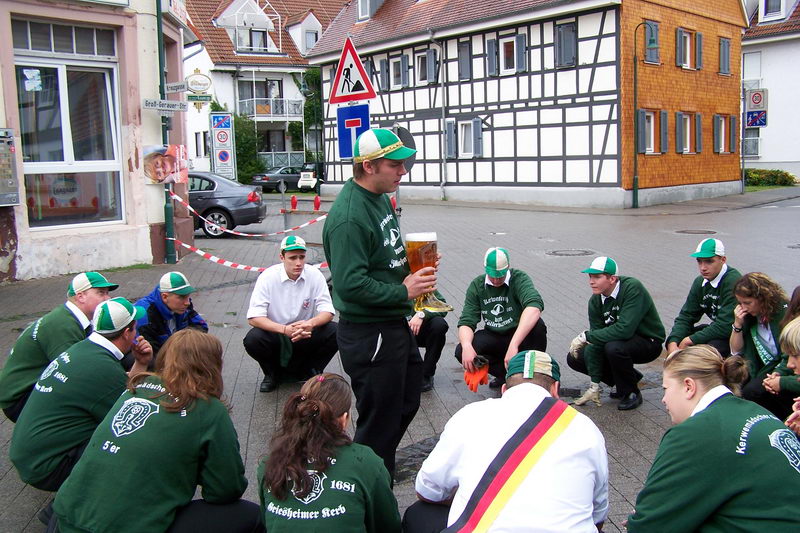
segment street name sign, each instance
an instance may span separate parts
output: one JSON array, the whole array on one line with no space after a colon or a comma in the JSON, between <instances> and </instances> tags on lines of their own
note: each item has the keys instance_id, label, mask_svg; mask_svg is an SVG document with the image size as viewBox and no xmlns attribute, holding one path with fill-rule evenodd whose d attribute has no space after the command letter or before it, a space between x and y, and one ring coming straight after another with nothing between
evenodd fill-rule
<instances>
[{"instance_id":1,"label":"street name sign","mask_svg":"<svg viewBox=\"0 0 800 533\"><path fill-rule=\"evenodd\" d=\"M188 103L185 101L170 100L150 99L143 99L143 108L146 109L160 110L158 111L184 112L188 111Z\"/></svg>"}]
</instances>

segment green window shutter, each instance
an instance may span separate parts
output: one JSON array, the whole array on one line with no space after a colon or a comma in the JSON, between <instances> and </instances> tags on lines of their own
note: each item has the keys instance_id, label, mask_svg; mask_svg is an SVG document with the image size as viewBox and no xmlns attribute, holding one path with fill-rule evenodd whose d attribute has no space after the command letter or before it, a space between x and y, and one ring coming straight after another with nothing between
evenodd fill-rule
<instances>
[{"instance_id":1,"label":"green window shutter","mask_svg":"<svg viewBox=\"0 0 800 533\"><path fill-rule=\"evenodd\" d=\"M656 48L645 48L645 57L646 61L654 63L659 63L660 59L659 55L660 51L659 32L659 26L658 22L648 21L645 27L645 43L648 43L651 39L654 40L657 46Z\"/></svg>"},{"instance_id":2,"label":"green window shutter","mask_svg":"<svg viewBox=\"0 0 800 533\"><path fill-rule=\"evenodd\" d=\"M639 108L636 112L636 131L637 153L646 153L646 123L645 110Z\"/></svg>"},{"instance_id":3,"label":"green window shutter","mask_svg":"<svg viewBox=\"0 0 800 533\"><path fill-rule=\"evenodd\" d=\"M445 155L447 159L452 159L456 157L456 126L454 121L450 120L445 122L445 143L446 153Z\"/></svg>"},{"instance_id":4,"label":"green window shutter","mask_svg":"<svg viewBox=\"0 0 800 533\"><path fill-rule=\"evenodd\" d=\"M683 30L680 28L676 28L676 66L682 66L683 64L682 60L683 56Z\"/></svg>"},{"instance_id":5,"label":"green window shutter","mask_svg":"<svg viewBox=\"0 0 800 533\"><path fill-rule=\"evenodd\" d=\"M437 49L428 49L426 52L427 74L427 79L428 83L436 83L437 65Z\"/></svg>"},{"instance_id":6,"label":"green window shutter","mask_svg":"<svg viewBox=\"0 0 800 533\"><path fill-rule=\"evenodd\" d=\"M473 118L472 121L473 149L473 157L482 157L483 155L482 122L480 118Z\"/></svg>"},{"instance_id":7,"label":"green window shutter","mask_svg":"<svg viewBox=\"0 0 800 533\"><path fill-rule=\"evenodd\" d=\"M491 39L487 41L487 50L486 54L487 64L487 76L498 76L498 43L496 39Z\"/></svg>"},{"instance_id":8,"label":"green window shutter","mask_svg":"<svg viewBox=\"0 0 800 533\"><path fill-rule=\"evenodd\" d=\"M660 111L660 153L666 153L668 148L668 111Z\"/></svg>"},{"instance_id":9,"label":"green window shutter","mask_svg":"<svg viewBox=\"0 0 800 533\"><path fill-rule=\"evenodd\" d=\"M699 112L695 116L695 153L702 153L702 116Z\"/></svg>"},{"instance_id":10,"label":"green window shutter","mask_svg":"<svg viewBox=\"0 0 800 533\"><path fill-rule=\"evenodd\" d=\"M713 149L714 153L720 153L720 148L722 143L721 143L719 138L720 136L720 123L721 115L713 115L713 138L714 144Z\"/></svg>"},{"instance_id":11,"label":"green window shutter","mask_svg":"<svg viewBox=\"0 0 800 533\"><path fill-rule=\"evenodd\" d=\"M401 55L401 87L409 87L409 59L408 55Z\"/></svg>"},{"instance_id":12,"label":"green window shutter","mask_svg":"<svg viewBox=\"0 0 800 533\"><path fill-rule=\"evenodd\" d=\"M675 135L676 139L675 143L676 153L682 153L683 151L684 140L683 121L683 112L675 112L675 119L676 123L675 128Z\"/></svg>"},{"instance_id":13,"label":"green window shutter","mask_svg":"<svg viewBox=\"0 0 800 533\"><path fill-rule=\"evenodd\" d=\"M730 74L730 40L725 38L720 38L720 64L719 69L720 73L725 74Z\"/></svg>"},{"instance_id":14,"label":"green window shutter","mask_svg":"<svg viewBox=\"0 0 800 533\"><path fill-rule=\"evenodd\" d=\"M730 127L729 129L730 133L729 148L730 153L735 154L737 145L737 117L731 114L730 119Z\"/></svg>"},{"instance_id":15,"label":"green window shutter","mask_svg":"<svg viewBox=\"0 0 800 533\"><path fill-rule=\"evenodd\" d=\"M527 61L527 40L525 34L519 34L515 36L516 44L515 48L516 52L516 72L519 73L524 72L528 70Z\"/></svg>"},{"instance_id":16,"label":"green window shutter","mask_svg":"<svg viewBox=\"0 0 800 533\"><path fill-rule=\"evenodd\" d=\"M387 59L380 59L380 85L382 90L389 90L389 65Z\"/></svg>"},{"instance_id":17,"label":"green window shutter","mask_svg":"<svg viewBox=\"0 0 800 533\"><path fill-rule=\"evenodd\" d=\"M698 70L702 69L703 63L703 34L699 32L695 33L695 68Z\"/></svg>"},{"instance_id":18,"label":"green window shutter","mask_svg":"<svg viewBox=\"0 0 800 533\"><path fill-rule=\"evenodd\" d=\"M459 80L469 80L472 76L472 66L471 47L469 42L462 42L458 44L458 70Z\"/></svg>"}]
</instances>

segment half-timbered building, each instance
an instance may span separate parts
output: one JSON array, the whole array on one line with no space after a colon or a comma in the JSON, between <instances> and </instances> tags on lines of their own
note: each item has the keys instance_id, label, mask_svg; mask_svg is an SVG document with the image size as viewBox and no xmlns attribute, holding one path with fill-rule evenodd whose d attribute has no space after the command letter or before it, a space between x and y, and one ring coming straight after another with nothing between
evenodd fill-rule
<instances>
[{"instance_id":1,"label":"half-timbered building","mask_svg":"<svg viewBox=\"0 0 800 533\"><path fill-rule=\"evenodd\" d=\"M378 95L370 103L371 125L381 127L403 126L412 132L419 153L402 194L409 196L558 205L617 206L642 205L739 192L738 126L741 35L747 21L741 0L715 0L710 2L623 0L526 0L476 3L463 0L354 0L341 11L309 55L310 63L322 66L323 94L329 96L340 50L347 35L353 40ZM335 106L325 105L325 150L330 188L351 177L351 161L339 159ZM634 83L634 57L638 66Z\"/></svg>"}]
</instances>

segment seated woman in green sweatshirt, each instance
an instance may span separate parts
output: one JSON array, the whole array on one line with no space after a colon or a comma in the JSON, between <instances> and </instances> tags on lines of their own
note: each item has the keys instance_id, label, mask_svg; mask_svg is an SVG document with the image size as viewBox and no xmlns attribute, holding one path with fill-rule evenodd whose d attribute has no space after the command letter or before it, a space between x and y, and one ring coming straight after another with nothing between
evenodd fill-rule
<instances>
[{"instance_id":1,"label":"seated woman in green sweatshirt","mask_svg":"<svg viewBox=\"0 0 800 533\"><path fill-rule=\"evenodd\" d=\"M269 533L329 531L333 532L356 531L387 533L399 532L401 527L397 503L391 488L391 479L381 459L368 447L353 442L347 433L352 392L348 383L338 374L326 373L310 378L297 393L292 394L285 404L280 428L272 438L269 455L261 461L258 470L259 491L263 521Z\"/></svg>"},{"instance_id":2,"label":"seated woman in green sweatshirt","mask_svg":"<svg viewBox=\"0 0 800 533\"><path fill-rule=\"evenodd\" d=\"M222 366L222 345L215 336L191 328L178 331L168 339L160 351L155 373L141 373L131 378L127 391L123 393L96 430L80 460L57 494L54 507L59 529L62 533L91 531L138 532L190 532L205 531L248 532L263 531L257 505L240 499L247 486L237 435L226 406L220 399L223 391ZM191 500L199 484L203 499Z\"/></svg>"},{"instance_id":3,"label":"seated woman in green sweatshirt","mask_svg":"<svg viewBox=\"0 0 800 533\"><path fill-rule=\"evenodd\" d=\"M642 491L638 495L634 514L629 516L628 532L751 531L800 531L800 515L796 510L796 498L800 491L800 445L792 432L768 411L756 404L737 397L740 385L747 378L747 366L742 358L734 355L724 360L715 349L707 345L697 345L672 353L665 362L663 375L664 403L674 425L664 435Z\"/></svg>"},{"instance_id":4,"label":"seated woman in green sweatshirt","mask_svg":"<svg viewBox=\"0 0 800 533\"><path fill-rule=\"evenodd\" d=\"M797 316L788 323L782 330L780 340L781 347L787 358L787 367L795 373L792 377L797 385L800 381L800 316ZM794 399L793 411L786 421L787 426L800 436L800 396ZM794 291L797 294L800 287Z\"/></svg>"}]
</instances>

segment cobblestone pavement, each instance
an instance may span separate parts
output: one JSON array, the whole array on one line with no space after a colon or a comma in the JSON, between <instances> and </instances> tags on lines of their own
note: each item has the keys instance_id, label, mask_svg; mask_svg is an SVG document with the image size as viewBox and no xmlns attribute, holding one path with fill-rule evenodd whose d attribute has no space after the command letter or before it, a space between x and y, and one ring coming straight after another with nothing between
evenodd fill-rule
<instances>
[{"instance_id":1,"label":"cobblestone pavement","mask_svg":"<svg viewBox=\"0 0 800 533\"><path fill-rule=\"evenodd\" d=\"M586 385L586 379L565 367L565 356L570 339L586 326L586 306L590 292L582 270L595 255L610 255L618 261L622 273L640 278L651 293L668 330L681 305L697 268L689 255L701 238L712 234L725 242L730 263L742 272L765 271L789 290L799 283L800 245L800 188L796 187L635 210L532 208L508 205L431 202L404 203L401 221L403 232L437 230L442 258L439 288L456 309L447 318L451 328L432 391L423 394L421 408L401 444L396 494L402 510L414 501L413 478L419 463L451 415L465 404L495 395L485 386L475 395L464 386L459 365L452 356L456 339L455 326L468 282L481 272L482 255L489 245L509 248L513 267L527 270L544 299L550 354L562 363L562 387L571 395ZM241 341L248 329L245 314L257 273L228 269L191 253L176 266L162 265L117 270L104 273L121 287L114 294L134 299L149 292L164 272L175 269L184 272L199 290L194 303L226 347L224 369L225 393L230 404L251 486L244 497L257 501L255 473L258 460L264 453L284 399L299 386L291 383L270 394L259 393L260 369L244 352ZM589 406L578 408L594 420L605 436L609 456L611 510L605 531L616 531L632 508L662 435L670 423L660 403L660 359L644 367L643 406L635 411L620 412L605 390L602 408ZM63 301L70 276L58 277L0 285L0 361L3 365L10 346L27 324ZM3 418L0 431L0 532L45 530L34 516L49 496L20 482L6 453L14 426ZM268 266L277 262L278 237L206 239L197 233L196 246L219 257L254 266ZM263 223L236 229L257 233L276 231L309 220L313 215L280 216L277 195L271 194L267 218ZM321 225L313 225L299 234L311 242L321 243ZM308 255L311 263L323 261L322 247L312 246ZM342 373L338 355L327 369Z\"/></svg>"}]
</instances>

